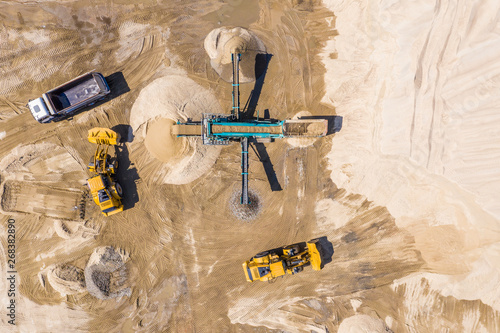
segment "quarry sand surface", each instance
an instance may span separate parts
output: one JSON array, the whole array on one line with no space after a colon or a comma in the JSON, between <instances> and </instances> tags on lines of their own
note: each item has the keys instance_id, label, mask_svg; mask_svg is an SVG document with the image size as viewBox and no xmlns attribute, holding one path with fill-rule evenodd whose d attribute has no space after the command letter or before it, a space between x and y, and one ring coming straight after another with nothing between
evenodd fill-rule
<instances>
[{"instance_id":1,"label":"quarry sand surface","mask_svg":"<svg viewBox=\"0 0 500 333\"><path fill-rule=\"evenodd\" d=\"M16 220L16 326L10 325L3 309L0 318L0 332L415 332L500 332L500 134L498 130L500 102L500 4L494 0L463 2L450 0L350 1L249 0L245 1L13 1L0 3L0 278L0 305L4 310L9 301L7 240L9 219ZM306 117L341 120L342 127L321 138L295 138L251 145L249 186L257 204L251 212L237 208L241 186L240 145L204 146L199 138L176 136L175 122L199 121L203 113L230 113L232 103L231 62L227 49L241 50L241 104L248 116L279 120ZM91 69L105 74L112 92L109 98L66 121L38 125L25 106L27 101ZM307 267L299 274L278 279L273 283L247 283L240 265L258 252L323 236L333 245L333 256L320 272ZM109 127L120 133L123 141L117 147L118 179L124 190L124 212L105 218L90 198L85 182L90 175L86 166L96 147L85 139L91 127Z\"/></svg>"}]
</instances>

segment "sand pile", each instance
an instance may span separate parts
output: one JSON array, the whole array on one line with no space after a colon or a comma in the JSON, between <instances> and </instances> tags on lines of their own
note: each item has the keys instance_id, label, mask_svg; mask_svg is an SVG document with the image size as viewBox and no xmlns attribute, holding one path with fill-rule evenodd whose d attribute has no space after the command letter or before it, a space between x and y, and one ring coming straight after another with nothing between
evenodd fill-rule
<instances>
[{"instance_id":1,"label":"sand pile","mask_svg":"<svg viewBox=\"0 0 500 333\"><path fill-rule=\"evenodd\" d=\"M290 138L286 139L287 143L295 147L306 147L311 145L315 143L317 139L318 138L310 138L304 137L306 138ZM294 115L292 119L299 119L302 117L308 117L313 115L308 111L301 111ZM309 126L318 126L318 124L312 124ZM310 132L314 131L313 127Z\"/></svg>"},{"instance_id":2,"label":"sand pile","mask_svg":"<svg viewBox=\"0 0 500 333\"><path fill-rule=\"evenodd\" d=\"M398 227L411 233L430 273L425 276L429 285L444 297L482 302L485 312L489 307L498 309L498 286L500 282L500 256L491 254L500 248L500 171L497 160L500 155L500 132L496 129L499 119L500 96L499 91L500 69L496 60L500 55L500 26L489 23L496 22L500 6L499 2L457 3L450 1L436 3L426 2L407 2L401 6L379 5L372 1L344 2L325 0L325 4L335 13L338 35L327 43L323 57L326 69L326 92L323 102L336 106L336 113L344 118L344 126L332 142L332 149L329 155L332 180L338 187L365 197L376 204L387 207ZM447 323L450 315L428 310L434 299L429 296L429 287L419 284L423 277L418 274L403 281L406 286L416 285L412 293L407 293L402 309L408 326L438 318ZM471 320L477 329L481 324Z\"/></svg>"},{"instance_id":3,"label":"sand pile","mask_svg":"<svg viewBox=\"0 0 500 333\"><path fill-rule=\"evenodd\" d=\"M99 247L94 250L85 268L84 274L88 292L92 295L100 299L106 299L120 297L126 295L130 296L131 292L130 288L126 288L125 284L127 280L127 272L125 264L129 257L124 254L122 250L111 247Z\"/></svg>"},{"instance_id":4,"label":"sand pile","mask_svg":"<svg viewBox=\"0 0 500 333\"><path fill-rule=\"evenodd\" d=\"M214 96L208 91L189 78L178 75L170 75L155 80L142 90L132 107L130 123L136 137L132 144L134 159L142 171L141 176L145 176L152 181L171 184L186 184L198 178L211 168L220 153L220 147L214 146L204 146L198 137L177 137L171 130L176 121L201 120L202 113L221 113L220 105Z\"/></svg>"},{"instance_id":5,"label":"sand pile","mask_svg":"<svg viewBox=\"0 0 500 333\"><path fill-rule=\"evenodd\" d=\"M58 265L54 265L48 268L47 279L51 286L63 296L68 295L84 292L86 291L85 286L85 279L83 270L75 266L66 264L62 264Z\"/></svg>"},{"instance_id":6,"label":"sand pile","mask_svg":"<svg viewBox=\"0 0 500 333\"><path fill-rule=\"evenodd\" d=\"M232 64L231 53L236 52L241 54L240 69L240 83L245 83L254 81L259 76L259 73L256 74L256 62L259 54L266 54L266 49L264 44L254 33L242 28L238 27L231 29L224 27L212 30L205 39L204 46L206 51L211 60L211 64L213 68L220 76L224 80L228 82L232 82Z\"/></svg>"},{"instance_id":7,"label":"sand pile","mask_svg":"<svg viewBox=\"0 0 500 333\"><path fill-rule=\"evenodd\" d=\"M184 156L190 152L190 146L187 139L176 137L175 133L172 132L173 126L177 123L173 120L164 118L160 118L153 121L149 122L146 130L145 145L149 152L157 159L163 162L170 163L175 163Z\"/></svg>"}]
</instances>

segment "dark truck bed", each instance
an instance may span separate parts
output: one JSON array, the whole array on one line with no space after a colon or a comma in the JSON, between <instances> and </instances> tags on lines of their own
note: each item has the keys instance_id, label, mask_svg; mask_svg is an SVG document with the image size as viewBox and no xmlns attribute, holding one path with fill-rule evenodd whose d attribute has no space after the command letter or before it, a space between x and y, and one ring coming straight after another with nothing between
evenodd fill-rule
<instances>
[{"instance_id":1,"label":"dark truck bed","mask_svg":"<svg viewBox=\"0 0 500 333\"><path fill-rule=\"evenodd\" d=\"M85 104L86 101L100 95L106 94L109 89L101 74L92 72L94 73L89 73L66 83L46 93L48 98L52 104L54 111L58 112L68 108L74 107L80 104Z\"/></svg>"}]
</instances>

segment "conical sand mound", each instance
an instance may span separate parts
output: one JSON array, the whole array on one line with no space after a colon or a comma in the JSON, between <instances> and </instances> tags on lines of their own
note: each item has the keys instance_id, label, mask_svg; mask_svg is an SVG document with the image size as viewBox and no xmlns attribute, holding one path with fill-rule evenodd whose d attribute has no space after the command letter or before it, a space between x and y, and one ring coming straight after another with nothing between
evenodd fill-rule
<instances>
[{"instance_id":1,"label":"conical sand mound","mask_svg":"<svg viewBox=\"0 0 500 333\"><path fill-rule=\"evenodd\" d=\"M198 178L211 168L220 153L220 147L203 145L200 139L195 137L177 137L174 131L174 125L177 120L184 121L191 119L197 120L201 119L203 113L221 113L220 105L212 93L188 78L178 75L169 75L155 80L142 90L132 107L130 122L136 136L132 146L134 160L140 168L142 176L153 182L173 184L186 184Z\"/></svg>"},{"instance_id":2,"label":"conical sand mound","mask_svg":"<svg viewBox=\"0 0 500 333\"><path fill-rule=\"evenodd\" d=\"M222 79L228 82L232 82L232 64L231 53L241 53L240 70L240 82L245 83L254 81L263 73L256 73L256 63L260 60L259 55L266 55L266 49L264 43L253 33L245 29L238 27L231 29L224 27L212 30L205 39L204 44L205 49L211 60L211 64L215 71L220 75Z\"/></svg>"}]
</instances>

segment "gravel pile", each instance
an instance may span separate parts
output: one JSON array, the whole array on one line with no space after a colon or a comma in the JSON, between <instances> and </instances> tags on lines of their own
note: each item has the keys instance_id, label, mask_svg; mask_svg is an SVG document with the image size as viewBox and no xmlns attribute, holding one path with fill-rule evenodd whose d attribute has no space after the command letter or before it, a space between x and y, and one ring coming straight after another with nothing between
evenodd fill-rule
<instances>
[{"instance_id":1,"label":"gravel pile","mask_svg":"<svg viewBox=\"0 0 500 333\"><path fill-rule=\"evenodd\" d=\"M246 221L250 221L256 218L260 212L262 207L261 203L260 198L256 192L250 190L248 196L249 194L249 204L245 205L241 204L241 191L235 191L232 195L230 201L230 209L234 216L241 220Z\"/></svg>"},{"instance_id":2,"label":"gravel pile","mask_svg":"<svg viewBox=\"0 0 500 333\"><path fill-rule=\"evenodd\" d=\"M107 299L119 297L126 295L130 296L131 292L130 288L126 288L125 284L127 280L127 272L125 263L128 258L121 250L111 247L100 247L95 249L88 262L84 272L88 292L92 295L100 299Z\"/></svg>"}]
</instances>

